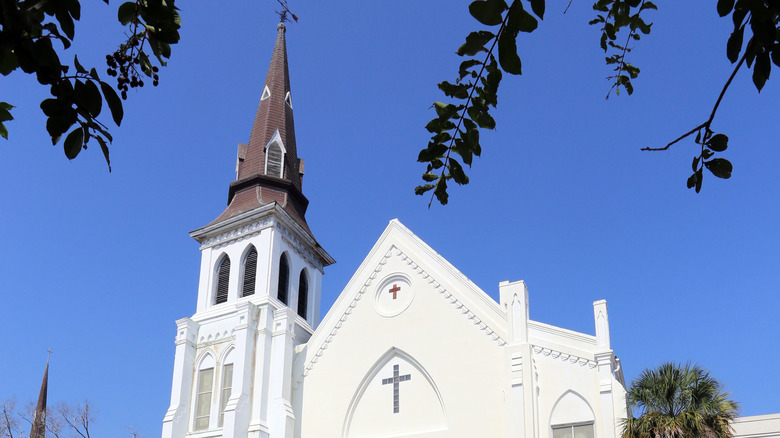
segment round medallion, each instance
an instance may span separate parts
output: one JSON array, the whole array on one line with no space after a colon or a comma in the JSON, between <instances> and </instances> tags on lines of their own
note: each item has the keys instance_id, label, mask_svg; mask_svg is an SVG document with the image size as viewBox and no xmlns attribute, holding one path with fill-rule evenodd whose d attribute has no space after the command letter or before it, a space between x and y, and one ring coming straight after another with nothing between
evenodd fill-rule
<instances>
[{"instance_id":1,"label":"round medallion","mask_svg":"<svg viewBox=\"0 0 780 438\"><path fill-rule=\"evenodd\" d=\"M405 275L399 274L392 274L381 281L378 288L375 292L374 301L376 311L381 315L387 317L394 317L401 313L409 307L414 297L414 293L409 280Z\"/></svg>"}]
</instances>

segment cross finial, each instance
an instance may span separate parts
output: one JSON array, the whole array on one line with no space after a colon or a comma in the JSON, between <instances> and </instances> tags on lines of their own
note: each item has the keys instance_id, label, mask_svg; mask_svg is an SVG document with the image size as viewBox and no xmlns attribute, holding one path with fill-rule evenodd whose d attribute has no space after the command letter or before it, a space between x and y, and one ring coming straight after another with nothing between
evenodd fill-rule
<instances>
[{"instance_id":1,"label":"cross finial","mask_svg":"<svg viewBox=\"0 0 780 438\"><path fill-rule=\"evenodd\" d=\"M281 11L277 10L276 12L280 17L280 24L290 20L287 17L288 12L292 18L296 22L298 22L298 17L288 8L287 4L287 0L277 0L282 7Z\"/></svg>"},{"instance_id":2,"label":"cross finial","mask_svg":"<svg viewBox=\"0 0 780 438\"><path fill-rule=\"evenodd\" d=\"M47 350L47 364L48 366L49 362L50 355L52 351L51 347L50 346Z\"/></svg>"}]
</instances>

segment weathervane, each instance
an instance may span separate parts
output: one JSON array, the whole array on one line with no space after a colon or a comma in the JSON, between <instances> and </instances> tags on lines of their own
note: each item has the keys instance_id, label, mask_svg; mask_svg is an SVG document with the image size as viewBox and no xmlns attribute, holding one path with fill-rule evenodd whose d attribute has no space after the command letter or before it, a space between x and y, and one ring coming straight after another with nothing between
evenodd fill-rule
<instances>
[{"instance_id":1,"label":"weathervane","mask_svg":"<svg viewBox=\"0 0 780 438\"><path fill-rule=\"evenodd\" d=\"M287 4L287 0L277 0L281 6L283 10L277 10L276 12L280 17L280 22L283 23L290 20L287 17L288 12L294 21L298 23L298 17L288 8Z\"/></svg>"}]
</instances>

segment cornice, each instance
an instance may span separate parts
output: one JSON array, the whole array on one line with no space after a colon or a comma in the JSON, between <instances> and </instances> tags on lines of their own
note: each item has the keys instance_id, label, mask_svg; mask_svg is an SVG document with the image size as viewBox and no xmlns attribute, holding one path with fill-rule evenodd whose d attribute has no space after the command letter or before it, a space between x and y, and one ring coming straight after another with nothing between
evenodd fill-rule
<instances>
[{"instance_id":1,"label":"cornice","mask_svg":"<svg viewBox=\"0 0 780 438\"><path fill-rule=\"evenodd\" d=\"M319 360L325 353L330 343L347 320L365 294L377 278L391 257L395 256L399 258L446 300L460 313L500 346L507 345L506 341L468 308L464 303L459 300L416 263L406 254L393 244L375 267L373 271L352 299L317 350L313 357L306 362L304 366L303 377L307 376Z\"/></svg>"},{"instance_id":2,"label":"cornice","mask_svg":"<svg viewBox=\"0 0 780 438\"><path fill-rule=\"evenodd\" d=\"M309 251L305 245L291 233L289 229L280 225L278 228L283 239L290 247L294 249L297 254L308 261L308 262L322 273L324 273L324 267L322 261L314 255L313 251Z\"/></svg>"},{"instance_id":3,"label":"cornice","mask_svg":"<svg viewBox=\"0 0 780 438\"><path fill-rule=\"evenodd\" d=\"M536 345L532 345L534 353L554 359L558 359L564 362L568 362L572 364L577 364L580 366L587 366L592 369L597 366L597 362L591 359L580 357L579 356L563 352L553 349Z\"/></svg>"},{"instance_id":4,"label":"cornice","mask_svg":"<svg viewBox=\"0 0 780 438\"><path fill-rule=\"evenodd\" d=\"M322 273L324 267L335 262L329 254L322 249L316 241L293 220L289 216L278 204L272 203L257 209L236 216L216 225L208 226L191 232L190 235L197 240L201 241L201 251L208 248L219 249L239 241L251 238L260 234L263 230L273 227L279 230L285 241L303 258Z\"/></svg>"},{"instance_id":5,"label":"cornice","mask_svg":"<svg viewBox=\"0 0 780 438\"><path fill-rule=\"evenodd\" d=\"M500 346L506 345L506 341L497 333L490 328L486 323L479 318L461 301L456 298L453 294L448 291L428 273L426 272L406 254L393 245L391 252L394 248L396 254L402 260L424 280L426 281L456 309L461 313L488 336Z\"/></svg>"}]
</instances>

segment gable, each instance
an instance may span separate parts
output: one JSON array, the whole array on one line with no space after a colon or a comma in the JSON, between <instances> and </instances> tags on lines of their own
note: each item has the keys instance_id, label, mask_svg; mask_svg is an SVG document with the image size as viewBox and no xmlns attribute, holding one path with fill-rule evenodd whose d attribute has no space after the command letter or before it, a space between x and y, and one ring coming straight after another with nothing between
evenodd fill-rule
<instances>
[{"instance_id":1,"label":"gable","mask_svg":"<svg viewBox=\"0 0 780 438\"><path fill-rule=\"evenodd\" d=\"M392 221L296 359L296 373L302 409L302 436L318 431L319 436L403 436L407 433L425 433L421 437L473 428L473 432L485 432L485 423L496 429L487 435L503 430L504 346L506 342L506 317L494 301L397 221ZM317 406L328 405L328 415L316 414ZM389 382L396 375L409 376L409 380ZM469 402L475 398L482 400L482 405L476 408ZM394 412L394 401L399 401L404 410ZM479 427L467 418L481 418Z\"/></svg>"},{"instance_id":2,"label":"gable","mask_svg":"<svg viewBox=\"0 0 780 438\"><path fill-rule=\"evenodd\" d=\"M431 248L395 219L390 223L313 334L306 347L308 351L304 366L304 375L311 371L349 319L361 300L368 298L372 299L376 311L381 314L397 312L398 303L391 309L385 307L390 304L389 295L381 295L380 291L394 281L401 281L407 284L413 280L417 285L432 289L449 305L499 346L505 345L507 337L507 318L495 301ZM400 303L415 297L399 296Z\"/></svg>"}]
</instances>

